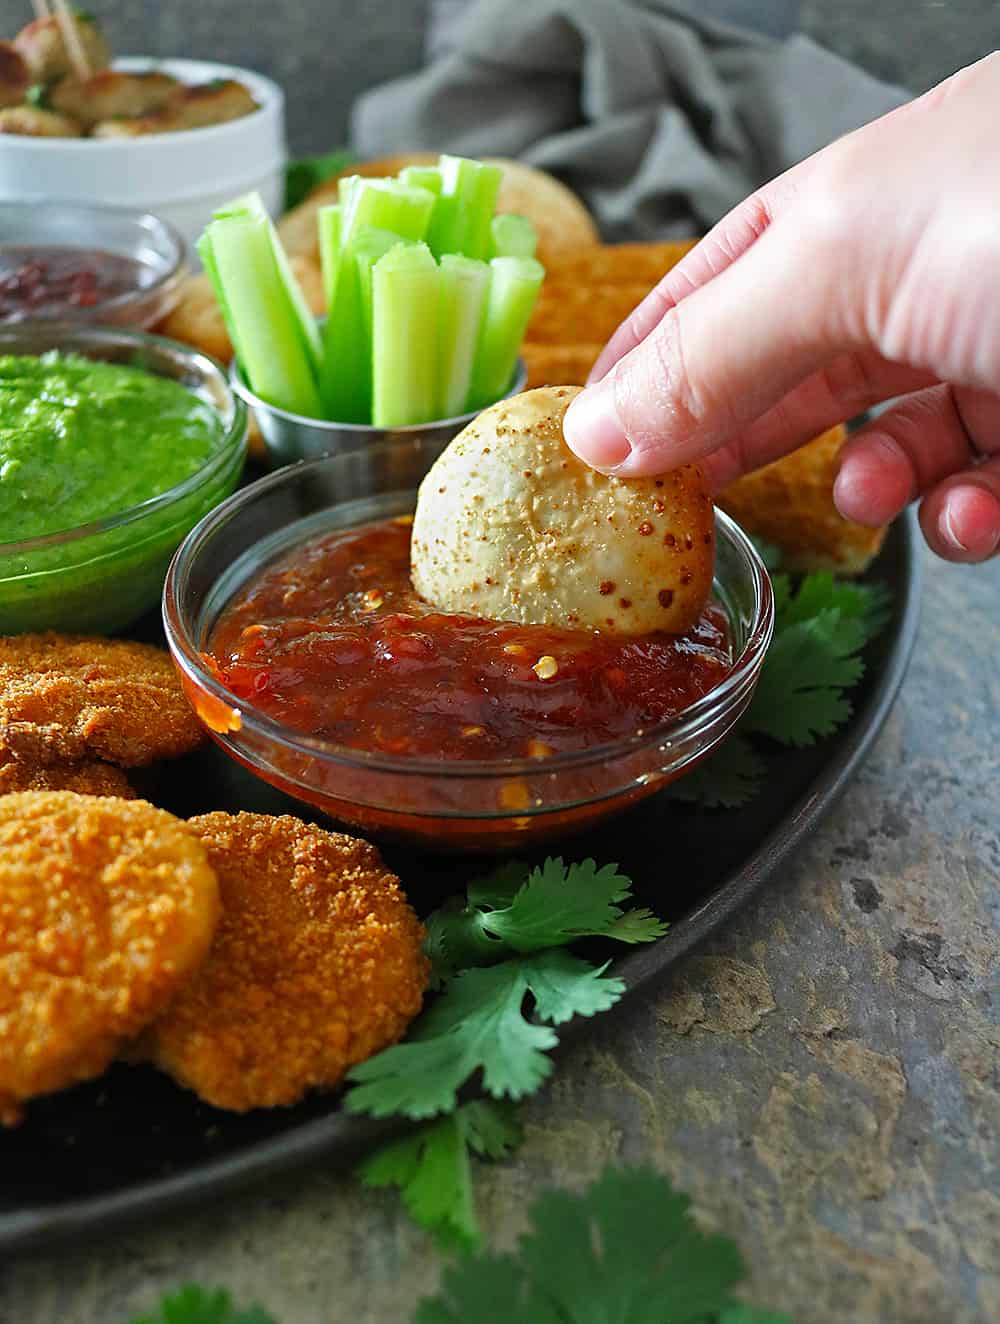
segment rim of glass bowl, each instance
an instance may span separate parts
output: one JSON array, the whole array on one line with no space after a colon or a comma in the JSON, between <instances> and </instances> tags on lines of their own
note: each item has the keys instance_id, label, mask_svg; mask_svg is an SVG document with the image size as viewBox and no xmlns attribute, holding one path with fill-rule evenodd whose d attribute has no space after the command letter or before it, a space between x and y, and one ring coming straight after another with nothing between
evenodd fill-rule
<instances>
[{"instance_id":1,"label":"rim of glass bowl","mask_svg":"<svg viewBox=\"0 0 1000 1324\"><path fill-rule=\"evenodd\" d=\"M49 195L34 194L12 199L0 199L0 208L23 207L27 214L40 207L64 210L81 219L93 218L99 223L102 218L129 219L148 232L159 228L173 250L168 265L159 272L151 284L113 296L85 313L99 312L100 316L152 302L182 278L187 268L188 249L185 240L174 226L153 213L146 210L77 202ZM25 318L8 326L15 328L29 322L41 322L48 325L100 326L102 322L90 322L84 314L79 317L51 318ZM0 244L0 251L15 244ZM146 268L152 270L152 264L142 263Z\"/></svg>"},{"instance_id":2,"label":"rim of glass bowl","mask_svg":"<svg viewBox=\"0 0 1000 1324\"><path fill-rule=\"evenodd\" d=\"M252 483L209 512L190 532L175 553L167 573L163 595L163 622L174 660L191 682L240 717L240 727L233 737L247 731L302 754L345 765L401 775L467 779L508 779L512 774L551 773L619 758L662 741L687 739L719 717L740 699L759 671L774 629L774 601L769 573L749 537L723 511L716 509L717 530L732 543L748 570L753 596L751 619L744 647L724 681L675 716L621 739L578 751L557 753L541 761L529 757L501 761L401 758L341 745L299 732L238 701L203 664L202 653L179 606L185 594L188 577L203 544L222 526L238 516L244 505L255 501L270 488L337 460L335 456L292 464ZM393 442L382 442L373 447L391 448Z\"/></svg>"},{"instance_id":3,"label":"rim of glass bowl","mask_svg":"<svg viewBox=\"0 0 1000 1324\"><path fill-rule=\"evenodd\" d=\"M232 460L234 450L245 444L248 421L247 407L232 389L223 365L213 358L183 343L131 329L45 320L0 327L0 352L8 352L3 341L15 338L18 332L39 335L60 343L51 347L83 348L89 346L132 344L137 348L166 349L185 360L203 381L215 376L221 389L226 411L213 403L222 420L225 431L219 447L201 468L167 490L115 514L84 524L27 539L0 543L0 556L17 555L36 550L71 544L133 523L171 505L194 492Z\"/></svg>"},{"instance_id":4,"label":"rim of glass bowl","mask_svg":"<svg viewBox=\"0 0 1000 1324\"><path fill-rule=\"evenodd\" d=\"M448 418L435 419L416 424L380 428L372 424L352 423L316 418L292 412L271 404L254 393L247 383L241 366L234 360L229 367L229 380L234 393L256 411L263 412L297 425L333 433L369 433L380 437L389 434L396 436L418 435L427 431L468 424L483 411L478 409ZM523 390L527 381L527 366L522 358L518 357L513 378L508 389L499 400L507 399ZM325 326L326 317L318 317L316 325Z\"/></svg>"}]
</instances>

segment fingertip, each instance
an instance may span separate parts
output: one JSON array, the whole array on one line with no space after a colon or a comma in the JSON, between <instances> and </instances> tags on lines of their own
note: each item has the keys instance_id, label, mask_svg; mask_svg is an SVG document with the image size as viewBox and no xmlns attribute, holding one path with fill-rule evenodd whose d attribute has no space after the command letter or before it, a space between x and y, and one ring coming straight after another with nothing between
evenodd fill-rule
<instances>
[{"instance_id":1,"label":"fingertip","mask_svg":"<svg viewBox=\"0 0 1000 1324\"><path fill-rule=\"evenodd\" d=\"M839 471L834 486L834 503L843 517L856 523L877 527L894 519L915 496L915 485L913 468L904 450L894 438L888 434L870 433L846 445L842 453Z\"/></svg>"},{"instance_id":2,"label":"fingertip","mask_svg":"<svg viewBox=\"0 0 1000 1324\"><path fill-rule=\"evenodd\" d=\"M933 549L948 560L965 563L976 563L989 559L1000 546L1000 502L992 491L976 483L968 482L951 485L941 494L933 494L926 500L921 520L927 540Z\"/></svg>"},{"instance_id":3,"label":"fingertip","mask_svg":"<svg viewBox=\"0 0 1000 1324\"><path fill-rule=\"evenodd\" d=\"M569 448L586 464L604 473L616 472L631 454L632 448L618 415L612 379L605 379L588 386L571 401L563 419L563 434Z\"/></svg>"}]
</instances>

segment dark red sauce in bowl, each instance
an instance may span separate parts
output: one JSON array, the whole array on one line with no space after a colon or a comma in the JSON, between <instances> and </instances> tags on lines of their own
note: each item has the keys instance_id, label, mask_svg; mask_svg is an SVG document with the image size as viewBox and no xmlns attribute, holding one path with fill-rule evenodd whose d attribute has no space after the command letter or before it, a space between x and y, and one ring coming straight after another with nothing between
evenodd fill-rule
<instances>
[{"instance_id":1,"label":"dark red sauce in bowl","mask_svg":"<svg viewBox=\"0 0 1000 1324\"><path fill-rule=\"evenodd\" d=\"M0 321L9 322L42 316L57 317L89 308L140 290L152 283L154 276L144 264L133 258L96 249L80 249L57 246L10 245L0 248Z\"/></svg>"},{"instance_id":2,"label":"dark red sauce in bowl","mask_svg":"<svg viewBox=\"0 0 1000 1324\"><path fill-rule=\"evenodd\" d=\"M773 624L773 599L767 574L749 539L720 511L716 517L716 599L684 639L660 635L632 638L531 627L436 612L416 597L409 583L409 524L417 486L445 443L438 438L403 436L279 470L253 483L211 512L180 546L168 573L162 602L167 639L191 703L218 746L260 778L362 833L403 839L440 849L505 850L564 836L620 811L692 769L728 735L752 697Z\"/></svg>"},{"instance_id":3,"label":"dark red sauce in bowl","mask_svg":"<svg viewBox=\"0 0 1000 1324\"><path fill-rule=\"evenodd\" d=\"M227 605L211 636L210 651L219 679L236 698L299 732L352 748L393 755L446 760L514 760L577 752L632 736L677 715L720 683L732 667L727 618L721 606L708 604L694 629L683 638L659 633L636 638L500 622L436 611L416 595L410 583L410 519L403 517L327 535L301 545L269 567Z\"/></svg>"}]
</instances>

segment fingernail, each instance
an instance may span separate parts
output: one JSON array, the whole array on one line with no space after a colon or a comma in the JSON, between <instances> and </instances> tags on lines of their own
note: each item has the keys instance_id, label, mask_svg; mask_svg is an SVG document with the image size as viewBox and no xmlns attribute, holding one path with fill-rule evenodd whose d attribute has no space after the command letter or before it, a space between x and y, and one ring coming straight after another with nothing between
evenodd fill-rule
<instances>
[{"instance_id":1,"label":"fingernail","mask_svg":"<svg viewBox=\"0 0 1000 1324\"><path fill-rule=\"evenodd\" d=\"M953 516L950 504L946 499L943 507L940 519L941 534L944 541L960 552L965 553L970 550L961 540L954 526Z\"/></svg>"},{"instance_id":2,"label":"fingernail","mask_svg":"<svg viewBox=\"0 0 1000 1324\"><path fill-rule=\"evenodd\" d=\"M584 389L571 403L564 418L564 437L571 450L583 461L601 472L612 473L628 459L632 448L619 420L616 408L613 378L606 378Z\"/></svg>"}]
</instances>

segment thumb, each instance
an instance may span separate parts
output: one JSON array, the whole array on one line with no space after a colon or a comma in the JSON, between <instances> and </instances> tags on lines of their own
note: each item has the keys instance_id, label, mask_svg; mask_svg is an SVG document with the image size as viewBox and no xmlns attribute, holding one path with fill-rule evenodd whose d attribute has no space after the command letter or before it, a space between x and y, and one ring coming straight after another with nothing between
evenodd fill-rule
<instances>
[{"instance_id":1,"label":"thumb","mask_svg":"<svg viewBox=\"0 0 1000 1324\"><path fill-rule=\"evenodd\" d=\"M585 462L602 471L629 477L663 472L717 450L839 351L849 347L843 328L850 266L843 261L843 244L832 242L801 217L777 221L733 264L665 312L658 325L603 378L576 396L564 418L564 435L571 449ZM811 232L808 244L799 237L804 230Z\"/></svg>"}]
</instances>

